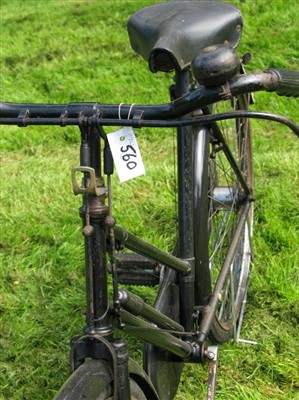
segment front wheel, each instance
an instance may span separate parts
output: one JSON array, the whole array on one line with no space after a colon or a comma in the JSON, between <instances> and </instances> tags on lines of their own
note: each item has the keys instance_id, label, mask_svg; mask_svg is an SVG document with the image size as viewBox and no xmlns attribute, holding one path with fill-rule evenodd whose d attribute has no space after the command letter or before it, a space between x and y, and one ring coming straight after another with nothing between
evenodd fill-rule
<instances>
[{"instance_id":1,"label":"front wheel","mask_svg":"<svg viewBox=\"0 0 299 400\"><path fill-rule=\"evenodd\" d=\"M91 360L85 362L78 368L74 372L68 379L54 398L54 400L114 400L113 391L113 374L110 368L106 362L101 360ZM130 379L131 400L147 400L147 398L137 383L132 379Z\"/></svg>"}]
</instances>

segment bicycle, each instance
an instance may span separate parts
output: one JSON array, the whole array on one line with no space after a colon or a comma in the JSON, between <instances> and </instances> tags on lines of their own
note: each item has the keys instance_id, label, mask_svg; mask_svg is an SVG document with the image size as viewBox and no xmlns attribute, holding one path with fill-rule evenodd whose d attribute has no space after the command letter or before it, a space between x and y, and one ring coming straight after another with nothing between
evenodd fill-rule
<instances>
[{"instance_id":1,"label":"bicycle","mask_svg":"<svg viewBox=\"0 0 299 400\"><path fill-rule=\"evenodd\" d=\"M73 186L75 194L83 194L84 204L80 211L84 224L83 232L85 237L88 305L86 334L73 340L71 363L75 373L60 394L71 393L81 374L86 374L85 391L92 385L89 374L98 372L99 395L108 398L114 385L114 398L129 398L128 366L130 370L132 391L140 398L172 398L178 382L168 381L168 386L162 389L160 371L167 366L170 376L172 368L177 373L181 366L181 360L201 363L210 358L213 365L213 351L204 346L210 331L217 342L225 341L237 332L236 324L245 294L250 264L250 237L252 214L252 177L248 118L257 117L279 119L275 116L247 112L246 108L249 98L241 92L260 90L261 83L283 95L298 95L298 74L284 71L273 71L252 75L236 75L240 67L233 49L227 46L215 46L206 50L193 62L193 73L201 84L194 84L190 91L191 79L189 72L177 72L177 86L171 89L174 103L162 106L114 105L81 104L65 106L11 105L2 103L0 123L24 126L36 124L80 125L82 138L80 167L73 170ZM178 136L184 143L178 142L179 224L179 238L173 255L152 247L123 230L115 226L110 207L105 206L104 196L110 198L110 189L104 188L99 165L98 143L103 138L105 145L104 167L109 182L113 166L108 144L102 125L133 126L139 128L143 126L180 126ZM214 230L221 231L223 222L231 214L240 218L236 221L231 221L237 230L230 242L222 247L231 246L223 268L217 285L211 298L210 270L213 263L207 252L213 248L218 251L219 245L205 243L194 249L197 238L212 239ZM146 368L151 380L146 377L134 363L128 363L125 342L112 339L113 329L110 324L110 317L114 319L119 327L139 336L152 345L146 345ZM125 290L118 291L117 279L126 283L159 284L160 288L154 309L146 305L142 300ZM237 166L215 121L230 117L237 118ZM111 270L114 276L113 307L109 308L106 274L105 257L95 254L95 249L101 242L101 248L106 248L105 230L110 231L108 236ZM243 111L219 115L210 113L209 105L241 93L235 105ZM216 59L216 67L220 65L218 57L228 56L229 60L229 71L219 70L219 81L209 76L203 77L207 54L212 62ZM237 275L242 290L237 292L237 298L222 287L231 266L240 267L240 262L243 270L240 277L235 269L230 272ZM125 246L132 250L138 249L143 256L133 258L138 267L128 271L128 266L132 261L132 256L123 255L116 259L115 251ZM231 165L239 183L226 183L228 178L222 179L219 164L225 164L224 171ZM153 55L152 69L157 61L165 69L165 60L173 66L174 59L165 57L164 51ZM123 161L130 163L135 161L135 148L123 147ZM213 319L215 313L220 292L228 296L219 310L218 319ZM162 329L160 330L133 316L141 310L141 315ZM239 18L239 13L227 6L220 6L221 12L230 10L232 18ZM198 187L195 202L197 206L193 211L191 187ZM193 232L193 213L198 214L199 228ZM232 315L230 309L226 307L226 302L235 302L236 315ZM298 133L298 127L285 119L279 118L285 123ZM101 265L100 272L89 273L95 263ZM197 117L178 118L192 111L197 112ZM78 184L77 173L83 173L83 184ZM130 29L136 29L137 20L132 19ZM227 154L224 160L214 163L223 153ZM220 214L224 215L218 228L217 221ZM95 360L82 364L83 360L90 357ZM165 352L159 353L155 346L161 347ZM201 127L196 129L184 127L193 125ZM292 87L288 86L287 78L291 79ZM141 396L138 386L146 393ZM168 316L161 316L166 308ZM158 14L164 17L159 7ZM101 296L94 293L99 292L105 293ZM179 3L172 7L181 8ZM96 273L103 274L95 278Z\"/></svg>"}]
</instances>

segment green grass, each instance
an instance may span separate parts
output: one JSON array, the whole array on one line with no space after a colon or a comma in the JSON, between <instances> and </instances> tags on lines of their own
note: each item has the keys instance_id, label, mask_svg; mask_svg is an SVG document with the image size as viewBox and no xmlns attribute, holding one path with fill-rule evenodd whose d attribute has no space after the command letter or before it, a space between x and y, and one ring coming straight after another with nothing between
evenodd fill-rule
<instances>
[{"instance_id":1,"label":"green grass","mask_svg":"<svg viewBox=\"0 0 299 400\"><path fill-rule=\"evenodd\" d=\"M84 322L84 283L82 239L78 210L81 200L71 194L70 169L79 164L79 134L75 128L20 128L1 126L1 210L0 327L0 400L50 399L68 375L68 339L81 332ZM171 75L149 73L146 63L131 50L125 28L127 18L136 10L154 1L13 1L1 1L1 99L14 102L49 102L96 101L106 103L155 103L168 101L167 88L172 81ZM258 122L253 123L256 201L254 250L255 258L242 337L258 341L257 346L227 344L221 347L217 399L286 400L298 398L299 381L298 370L298 322L299 318L298 267L299 214L298 177L299 166L298 141L288 130L271 123ZM147 175L119 186L116 176L113 181L115 197L114 211L119 223L134 228L135 233L165 249L172 249L174 233L174 210L172 190L174 186L173 149L173 131L143 129L137 133ZM298 37L298 6L296 1L275 0L270 4L265 0L235 1L244 15L244 31L239 54L251 50L253 58L248 71L273 67L298 69L299 60ZM189 364L185 369L177 399L203 399L207 369ZM257 109L278 112L299 120L297 100L259 93L255 96ZM141 344L131 343L132 352L141 359Z\"/></svg>"}]
</instances>

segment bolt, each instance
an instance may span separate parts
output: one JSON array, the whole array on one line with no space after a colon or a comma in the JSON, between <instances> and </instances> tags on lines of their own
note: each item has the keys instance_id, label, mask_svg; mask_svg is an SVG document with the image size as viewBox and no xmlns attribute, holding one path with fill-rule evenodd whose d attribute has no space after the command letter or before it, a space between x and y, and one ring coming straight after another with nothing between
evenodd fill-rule
<instances>
[{"instance_id":1,"label":"bolt","mask_svg":"<svg viewBox=\"0 0 299 400\"><path fill-rule=\"evenodd\" d=\"M109 227L114 227L116 223L116 221L114 217L112 216L113 217L108 216L105 220L105 224Z\"/></svg>"},{"instance_id":2,"label":"bolt","mask_svg":"<svg viewBox=\"0 0 299 400\"><path fill-rule=\"evenodd\" d=\"M208 360L212 361L213 359L214 361L215 355L213 352L207 351L206 350L205 355L208 359Z\"/></svg>"},{"instance_id":3,"label":"bolt","mask_svg":"<svg viewBox=\"0 0 299 400\"><path fill-rule=\"evenodd\" d=\"M94 230L94 228L90 225L85 225L83 228L82 232L85 237L88 237L92 235Z\"/></svg>"}]
</instances>

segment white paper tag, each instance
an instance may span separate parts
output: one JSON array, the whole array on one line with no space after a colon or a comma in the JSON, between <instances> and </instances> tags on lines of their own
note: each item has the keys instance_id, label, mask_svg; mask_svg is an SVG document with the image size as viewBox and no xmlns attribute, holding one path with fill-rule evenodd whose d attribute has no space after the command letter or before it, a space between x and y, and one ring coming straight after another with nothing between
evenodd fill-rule
<instances>
[{"instance_id":1,"label":"white paper tag","mask_svg":"<svg viewBox=\"0 0 299 400\"><path fill-rule=\"evenodd\" d=\"M124 127L119 130L112 133L107 134L107 137L112 154L114 162L120 181L124 182L137 177L141 175L145 174L144 166L137 141L134 133L132 127Z\"/></svg>"}]
</instances>

